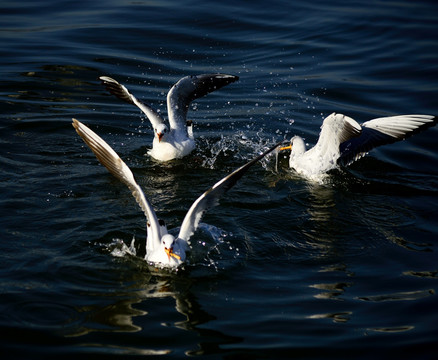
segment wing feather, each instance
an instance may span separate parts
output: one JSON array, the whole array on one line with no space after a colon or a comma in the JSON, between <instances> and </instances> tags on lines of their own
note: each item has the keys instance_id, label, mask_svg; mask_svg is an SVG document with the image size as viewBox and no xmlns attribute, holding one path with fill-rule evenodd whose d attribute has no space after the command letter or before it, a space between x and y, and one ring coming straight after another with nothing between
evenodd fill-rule
<instances>
[{"instance_id":1,"label":"wing feather","mask_svg":"<svg viewBox=\"0 0 438 360\"><path fill-rule=\"evenodd\" d=\"M186 215L182 223L178 238L183 240L188 241L195 231L204 213L210 208L217 205L221 196L223 195L236 184L239 179L246 173L251 166L278 147L281 143L281 142L273 146L257 157L233 172L218 182L212 187L201 195L192 205Z\"/></svg>"},{"instance_id":2,"label":"wing feather","mask_svg":"<svg viewBox=\"0 0 438 360\"><path fill-rule=\"evenodd\" d=\"M129 168L112 148L101 138L94 132L86 126L74 118L72 124L76 131L93 152L101 164L105 166L111 174L126 185L131 191L136 201L143 211L146 217L151 229L150 233L152 237L151 241L155 244L160 243L160 225L154 210L141 189L135 180L133 174Z\"/></svg>"},{"instance_id":3,"label":"wing feather","mask_svg":"<svg viewBox=\"0 0 438 360\"><path fill-rule=\"evenodd\" d=\"M190 103L196 99L204 96L229 84L238 80L238 76L223 74L203 74L198 76L193 75L184 77L171 87L167 96L167 103L169 122L171 129L181 131L185 131L186 127L187 113Z\"/></svg>"},{"instance_id":4,"label":"wing feather","mask_svg":"<svg viewBox=\"0 0 438 360\"><path fill-rule=\"evenodd\" d=\"M146 115L149 120L154 128L157 128L159 125L164 123L164 120L156 111L146 104L140 101L133 95L128 91L126 87L118 82L114 79L110 77L104 76L100 76L99 78L105 86L108 91L115 96L127 102L140 108L142 112Z\"/></svg>"},{"instance_id":5,"label":"wing feather","mask_svg":"<svg viewBox=\"0 0 438 360\"><path fill-rule=\"evenodd\" d=\"M430 115L400 115L398 116L385 117L373 119L362 124L362 133L359 137L351 139L342 143L340 148L341 150L341 156L338 161L339 164L346 166L359 159L365 155L375 147L393 143L407 138L432 126L437 125L438 117Z\"/></svg>"}]
</instances>

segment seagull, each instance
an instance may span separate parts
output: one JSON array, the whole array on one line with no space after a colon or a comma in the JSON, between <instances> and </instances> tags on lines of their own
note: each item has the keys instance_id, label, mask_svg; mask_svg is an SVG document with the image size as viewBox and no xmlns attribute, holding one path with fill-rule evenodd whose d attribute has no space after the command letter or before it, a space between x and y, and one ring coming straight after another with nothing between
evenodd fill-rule
<instances>
[{"instance_id":1,"label":"seagull","mask_svg":"<svg viewBox=\"0 0 438 360\"><path fill-rule=\"evenodd\" d=\"M192 204L184 218L177 238L169 234L165 223L158 218L153 208L135 179L133 174L129 168L112 148L100 137L85 125L73 118L73 126L78 134L90 148L102 165L106 167L110 173L127 186L145 215L147 222L147 235L145 260L150 264L157 267L175 269L185 262L187 254L190 249L188 242L198 226L202 216L206 210L217 205L220 197L237 183L239 179L244 175L251 166L278 147L280 143L273 146L255 158L225 177L204 193Z\"/></svg>"},{"instance_id":2,"label":"seagull","mask_svg":"<svg viewBox=\"0 0 438 360\"><path fill-rule=\"evenodd\" d=\"M191 102L196 99L238 80L238 76L223 74L204 74L183 77L177 83L173 85L167 95L168 125L160 114L148 105L140 101L128 91L126 87L110 77L101 75L100 79L110 93L123 100L140 108L152 124L154 131L154 136L152 149L148 152L150 156L159 161L167 161L178 158L181 158L191 153L195 147L195 142L193 134L193 125L192 121L187 121L187 113Z\"/></svg>"},{"instance_id":3,"label":"seagull","mask_svg":"<svg viewBox=\"0 0 438 360\"><path fill-rule=\"evenodd\" d=\"M314 147L306 151L306 144L300 136L294 136L291 140L289 146L283 147L278 150L291 149L289 164L296 172L313 181L321 181L325 176L327 172L340 166L347 166L366 155L369 151L378 146L392 143L405 139L414 134L424 130L437 124L438 117L430 115L404 115L376 118L365 122L361 125L352 118L342 114L333 113L324 119L318 141Z\"/></svg>"}]
</instances>

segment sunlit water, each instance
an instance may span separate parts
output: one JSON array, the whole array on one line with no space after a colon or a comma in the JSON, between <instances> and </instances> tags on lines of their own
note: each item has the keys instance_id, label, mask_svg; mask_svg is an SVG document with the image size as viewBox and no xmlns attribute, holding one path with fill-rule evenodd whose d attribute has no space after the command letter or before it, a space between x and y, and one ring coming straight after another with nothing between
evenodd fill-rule
<instances>
[{"instance_id":1,"label":"sunlit water","mask_svg":"<svg viewBox=\"0 0 438 360\"><path fill-rule=\"evenodd\" d=\"M270 156L254 166L202 221L202 225L191 240L192 250L187 264L176 273L157 271L144 262L145 219L126 187L108 174L70 126L72 116L85 123L110 143L131 168L157 212L176 234L191 203L213 184L275 142L298 134L314 145L323 118L335 110L362 122L374 117L410 113L437 114L438 46L437 42L438 6L435 1L272 2L114 1L101 2L3 1L0 5L1 86L0 185L1 220L0 287L1 358L101 358L155 355L177 358L192 355L207 358L290 358L323 359L396 358L435 359L437 350L438 196L437 127L402 142L378 149L351 167L334 172L325 185L311 184L289 171L285 157ZM194 120L197 149L187 158L162 164L145 155L153 140L150 124L140 111L108 94L98 80L99 75L112 76L127 86L139 98L166 114L165 98L169 87L184 75L217 72L239 75L239 81L195 101L188 114Z\"/></svg>"}]
</instances>

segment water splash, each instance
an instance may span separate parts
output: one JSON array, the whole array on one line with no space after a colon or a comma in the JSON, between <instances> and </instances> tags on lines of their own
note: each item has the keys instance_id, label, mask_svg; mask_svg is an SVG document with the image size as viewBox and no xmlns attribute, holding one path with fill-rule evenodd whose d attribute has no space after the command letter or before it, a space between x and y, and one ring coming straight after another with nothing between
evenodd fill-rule
<instances>
[{"instance_id":1,"label":"water splash","mask_svg":"<svg viewBox=\"0 0 438 360\"><path fill-rule=\"evenodd\" d=\"M187 264L190 266L200 266L212 268L216 271L224 267L227 262L237 259L240 255L240 251L239 247L235 245L233 239L235 234L223 230L215 226L204 223L200 223L196 233L190 241L191 251L188 257ZM118 258L139 257L144 258L136 251L136 240L134 235L129 246L121 238L115 238L108 244L101 244L104 250L112 256ZM171 231L176 236L180 229L172 229Z\"/></svg>"},{"instance_id":2,"label":"water splash","mask_svg":"<svg viewBox=\"0 0 438 360\"><path fill-rule=\"evenodd\" d=\"M204 223L200 223L196 236L195 243L192 242L192 249L191 260L193 264L211 268L217 271L225 267L225 264L238 258L240 255L241 250L234 243L234 234L223 230L217 227Z\"/></svg>"},{"instance_id":3,"label":"water splash","mask_svg":"<svg viewBox=\"0 0 438 360\"><path fill-rule=\"evenodd\" d=\"M199 140L199 154L202 158L202 167L213 169L220 168L227 158L232 158L237 160L241 163L247 162L259 155L277 142L277 140L273 138L267 137L263 130L261 129L250 135L249 135L242 131L237 131L232 134L222 135L218 138L211 138L201 137ZM265 169L268 169L270 161L270 155L261 160L260 162Z\"/></svg>"},{"instance_id":4,"label":"water splash","mask_svg":"<svg viewBox=\"0 0 438 360\"><path fill-rule=\"evenodd\" d=\"M112 256L122 258L122 257L131 256L136 256L137 252L135 248L135 237L133 237L129 247L127 246L123 240L117 238L113 239L111 243L107 245L106 246L106 250L109 251Z\"/></svg>"}]
</instances>

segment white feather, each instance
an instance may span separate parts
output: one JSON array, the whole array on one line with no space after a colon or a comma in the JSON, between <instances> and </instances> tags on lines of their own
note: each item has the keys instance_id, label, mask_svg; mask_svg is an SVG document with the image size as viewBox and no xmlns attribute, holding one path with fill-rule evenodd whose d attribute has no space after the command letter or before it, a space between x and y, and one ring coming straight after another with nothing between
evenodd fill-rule
<instances>
[{"instance_id":1,"label":"white feather","mask_svg":"<svg viewBox=\"0 0 438 360\"><path fill-rule=\"evenodd\" d=\"M147 153L158 161L167 161L178 158L181 158L191 153L196 147L193 135L192 126L187 127L187 114L189 106L192 101L233 82L239 79L237 76L222 74L205 74L196 76L186 76L179 80L169 91L167 97L167 103L169 122L168 124L159 114L148 105L144 104L128 91L126 87L122 85L112 78L107 76L101 76L100 79L110 93L127 102L140 108L143 113L147 116L153 126L154 134L152 149Z\"/></svg>"},{"instance_id":2,"label":"white feather","mask_svg":"<svg viewBox=\"0 0 438 360\"><path fill-rule=\"evenodd\" d=\"M233 187L249 168L266 155L277 147L276 145L216 183L213 187L200 196L193 204L190 208L182 223L178 238L175 239L172 235L168 233L167 228L163 222L158 220L155 212L136 181L131 171L112 148L101 138L85 125L73 118L73 126L84 141L90 148L99 160L115 177L128 186L137 202L144 212L147 219L147 233L146 254L145 259L157 266L173 268L177 267L183 263L186 259L186 253L189 249L188 242L198 226L203 213L211 207L217 205L220 197L232 187Z\"/></svg>"},{"instance_id":3,"label":"white feather","mask_svg":"<svg viewBox=\"0 0 438 360\"><path fill-rule=\"evenodd\" d=\"M359 159L375 147L395 142L406 138L431 126L436 125L438 117L428 115L405 115L377 118L366 122L361 125L351 118L341 114L333 113L324 120L318 142L314 147L307 151L304 142L300 137L296 136L291 139L291 154L289 160L289 166L302 175L311 180L320 181L325 177L327 172L341 165L346 166Z\"/></svg>"}]
</instances>

